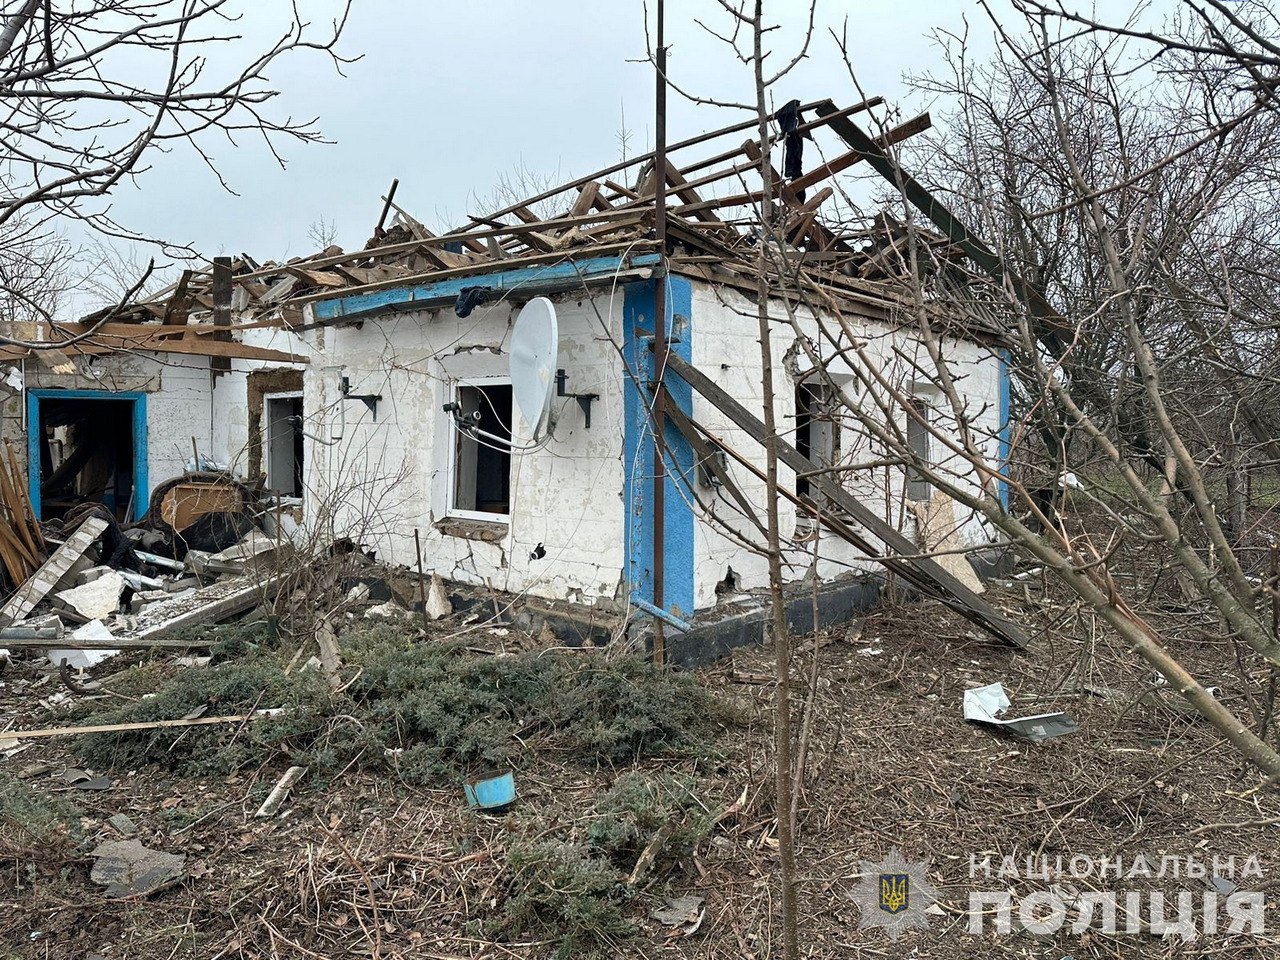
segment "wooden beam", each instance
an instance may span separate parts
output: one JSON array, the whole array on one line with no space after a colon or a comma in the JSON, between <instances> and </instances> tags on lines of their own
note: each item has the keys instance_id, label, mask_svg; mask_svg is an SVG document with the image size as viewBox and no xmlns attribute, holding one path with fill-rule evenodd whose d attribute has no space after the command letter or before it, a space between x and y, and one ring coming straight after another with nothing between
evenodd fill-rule
<instances>
[{"instance_id":1,"label":"wooden beam","mask_svg":"<svg viewBox=\"0 0 1280 960\"><path fill-rule=\"evenodd\" d=\"M164 311L163 322L169 324L186 323L190 301L187 295L188 287L193 276L193 270L185 269L182 273Z\"/></svg>"},{"instance_id":2,"label":"wooden beam","mask_svg":"<svg viewBox=\"0 0 1280 960\"><path fill-rule=\"evenodd\" d=\"M861 538L854 543L868 555L1008 645L1021 649L1027 647L1027 638L1019 627L976 594L932 559L915 556L920 548L846 491L818 466L785 441L776 438L779 459L798 473L807 474L812 487L882 543L884 548L877 548L869 539ZM762 444L767 440L764 424L702 372L673 353L668 358L668 369L682 379L740 428Z\"/></svg>"},{"instance_id":3,"label":"wooden beam","mask_svg":"<svg viewBox=\"0 0 1280 960\"><path fill-rule=\"evenodd\" d=\"M889 183L902 191L906 199L926 216L954 243L960 246L979 267L997 280L1008 278L1016 294L1036 316L1047 321L1049 329L1043 332L1047 338L1056 338L1055 347L1061 349L1062 335L1070 332L1069 325L1059 312L1050 305L1041 292L1006 267L1001 259L977 234L972 231L943 203L906 171L871 138L846 117L839 117L834 103L828 100L814 107L818 113L828 118L832 129L853 149L862 153L869 164Z\"/></svg>"},{"instance_id":4,"label":"wooden beam","mask_svg":"<svg viewBox=\"0 0 1280 960\"><path fill-rule=\"evenodd\" d=\"M518 207L541 202L575 189L592 180L599 180L623 170L655 160L655 152L648 152L601 169L564 185L558 186L489 215L495 218L514 213ZM724 136L747 131L758 127L758 119L753 119L703 133L667 146L668 157L678 151ZM883 97L874 97L838 111L845 116L883 104ZM819 120L799 127L802 132L829 123L829 117L825 116ZM804 104L799 108L802 113L816 109L820 104L831 103L827 100ZM714 158L688 170L698 169L707 163L719 162ZM770 143L778 141L780 136L770 138Z\"/></svg>"},{"instance_id":5,"label":"wooden beam","mask_svg":"<svg viewBox=\"0 0 1280 960\"><path fill-rule=\"evenodd\" d=\"M299 297L293 302L300 304L394 288L448 279L460 276L475 276L479 278L490 272L502 272L550 262L574 260L573 254L566 251L554 251L499 260L479 262L467 267L406 276L337 291L316 292ZM587 248L587 254L592 257L601 257L630 250L636 253L649 252L656 246L652 240L604 244Z\"/></svg>"},{"instance_id":6,"label":"wooden beam","mask_svg":"<svg viewBox=\"0 0 1280 960\"><path fill-rule=\"evenodd\" d=\"M601 190L601 185L598 181L592 180L582 186L578 197L567 215L571 217L581 216L587 213L593 208Z\"/></svg>"},{"instance_id":7,"label":"wooden beam","mask_svg":"<svg viewBox=\"0 0 1280 960\"><path fill-rule=\"evenodd\" d=\"M861 151L855 149L818 166L787 184L786 189L793 194L800 190L805 190L849 168L866 159L866 155ZM876 139L878 145L892 145L903 141L931 127L931 116L927 112L901 125L890 130L883 136Z\"/></svg>"},{"instance_id":8,"label":"wooden beam","mask_svg":"<svg viewBox=\"0 0 1280 960\"><path fill-rule=\"evenodd\" d=\"M308 357L277 350L244 344L237 341L220 341L201 336L191 339L176 339L158 336L155 340L135 338L108 337L63 346L68 353L80 355L97 355L138 352L165 353L291 363L309 363Z\"/></svg>"},{"instance_id":9,"label":"wooden beam","mask_svg":"<svg viewBox=\"0 0 1280 960\"><path fill-rule=\"evenodd\" d=\"M279 715L278 709L258 710L253 713L240 715L111 724L71 727L7 730L0 733L0 739L9 740L40 739L61 736L69 736L138 731L172 728L183 728L246 722L257 719ZM45 646L51 645L46 641Z\"/></svg>"},{"instance_id":10,"label":"wooden beam","mask_svg":"<svg viewBox=\"0 0 1280 960\"><path fill-rule=\"evenodd\" d=\"M798 202L797 193L851 167L868 158L864 151L855 149L816 168L789 183L775 170L774 185L775 198L794 203ZM689 203L673 208L672 213L678 215L698 214L702 211L726 207L755 205L763 200L763 191L750 191L712 200ZM891 130L875 142L891 145L929 128L931 121L927 113ZM749 167L755 169L761 156L758 142L749 139L741 148L753 162ZM835 130L835 119L829 123ZM744 171L749 165L742 165Z\"/></svg>"}]
</instances>

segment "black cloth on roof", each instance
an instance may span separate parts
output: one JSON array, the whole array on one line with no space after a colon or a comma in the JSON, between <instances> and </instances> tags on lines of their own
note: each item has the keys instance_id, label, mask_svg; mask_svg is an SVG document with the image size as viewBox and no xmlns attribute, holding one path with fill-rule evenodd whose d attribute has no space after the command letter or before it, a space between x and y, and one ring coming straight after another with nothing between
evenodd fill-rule
<instances>
[{"instance_id":1,"label":"black cloth on roof","mask_svg":"<svg viewBox=\"0 0 1280 960\"><path fill-rule=\"evenodd\" d=\"M773 118L778 122L784 136L784 151L783 176L790 181L802 176L803 168L804 134L797 132L802 122L799 99L790 101L777 111ZM798 200L804 201L804 191L797 191Z\"/></svg>"},{"instance_id":2,"label":"black cloth on roof","mask_svg":"<svg viewBox=\"0 0 1280 960\"><path fill-rule=\"evenodd\" d=\"M483 286L471 286L462 288L457 298L454 309L458 317L465 318L470 315L474 308L487 299L490 289Z\"/></svg>"}]
</instances>

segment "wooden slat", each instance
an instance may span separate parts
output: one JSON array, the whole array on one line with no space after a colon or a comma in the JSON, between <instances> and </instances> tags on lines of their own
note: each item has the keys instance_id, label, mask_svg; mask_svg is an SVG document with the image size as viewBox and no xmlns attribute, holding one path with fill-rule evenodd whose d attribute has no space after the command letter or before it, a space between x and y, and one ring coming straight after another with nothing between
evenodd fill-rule
<instances>
[{"instance_id":1,"label":"wooden slat","mask_svg":"<svg viewBox=\"0 0 1280 960\"><path fill-rule=\"evenodd\" d=\"M885 546L879 549L867 538L855 544L869 556L944 603L1006 644L1019 648L1026 648L1027 638L1019 627L976 594L932 559L916 556L919 547L831 480L828 474L788 443L777 437L778 458L799 473L807 474L814 489L865 529ZM667 367L758 442L765 443L767 439L763 423L702 372L673 353L668 355Z\"/></svg>"},{"instance_id":2,"label":"wooden slat","mask_svg":"<svg viewBox=\"0 0 1280 960\"><path fill-rule=\"evenodd\" d=\"M7 626L24 618L56 585L59 580L68 573L75 562L108 527L108 522L98 517L88 517L77 529L67 541L57 548L39 568L0 609L0 626Z\"/></svg>"}]
</instances>

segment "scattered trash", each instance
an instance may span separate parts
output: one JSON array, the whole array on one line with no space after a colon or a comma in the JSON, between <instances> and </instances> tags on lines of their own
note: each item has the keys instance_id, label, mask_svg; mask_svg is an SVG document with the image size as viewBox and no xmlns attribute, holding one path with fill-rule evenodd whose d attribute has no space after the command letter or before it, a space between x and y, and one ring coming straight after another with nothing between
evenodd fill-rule
<instances>
[{"instance_id":1,"label":"scattered trash","mask_svg":"<svg viewBox=\"0 0 1280 960\"><path fill-rule=\"evenodd\" d=\"M706 916L705 899L695 894L669 898L662 906L653 908L650 915L654 919L666 926L676 928L679 936L691 936L699 930Z\"/></svg>"},{"instance_id":2,"label":"scattered trash","mask_svg":"<svg viewBox=\"0 0 1280 960\"><path fill-rule=\"evenodd\" d=\"M1062 712L1048 713L1019 718L1004 719L1000 716L1012 705L1001 683L996 683L966 690L963 697L963 714L965 720L1005 731L1033 742L1042 742L1076 732L1078 728L1076 722Z\"/></svg>"},{"instance_id":3,"label":"scattered trash","mask_svg":"<svg viewBox=\"0 0 1280 960\"><path fill-rule=\"evenodd\" d=\"M868 646L857 650L858 655L866 657L870 657L881 656L884 652L883 648L872 647Z\"/></svg>"},{"instance_id":4,"label":"scattered trash","mask_svg":"<svg viewBox=\"0 0 1280 960\"><path fill-rule=\"evenodd\" d=\"M513 803L517 797L513 771L506 772L474 780L464 784L464 790L469 806L491 812L497 812Z\"/></svg>"},{"instance_id":5,"label":"scattered trash","mask_svg":"<svg viewBox=\"0 0 1280 960\"><path fill-rule=\"evenodd\" d=\"M181 878L185 865L186 856L150 849L135 839L102 842L91 854L96 860L90 872L90 879L95 883L106 886L105 896L114 898L143 895L153 892Z\"/></svg>"}]
</instances>

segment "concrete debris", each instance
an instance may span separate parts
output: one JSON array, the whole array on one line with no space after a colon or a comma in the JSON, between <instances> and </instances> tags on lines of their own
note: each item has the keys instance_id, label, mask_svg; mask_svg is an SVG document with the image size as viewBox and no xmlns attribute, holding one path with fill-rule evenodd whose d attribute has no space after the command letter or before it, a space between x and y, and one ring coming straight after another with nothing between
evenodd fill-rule
<instances>
[{"instance_id":1,"label":"concrete debris","mask_svg":"<svg viewBox=\"0 0 1280 960\"><path fill-rule=\"evenodd\" d=\"M426 610L429 617L433 620L437 620L449 615L453 612L452 604L446 592L442 581L439 575L433 573L431 579L426 599Z\"/></svg>"},{"instance_id":2,"label":"concrete debris","mask_svg":"<svg viewBox=\"0 0 1280 960\"><path fill-rule=\"evenodd\" d=\"M124 578L114 570L110 570L105 574L83 585L56 594L53 599L55 606L81 622L105 619L119 610L121 596L126 586Z\"/></svg>"},{"instance_id":3,"label":"concrete debris","mask_svg":"<svg viewBox=\"0 0 1280 960\"><path fill-rule=\"evenodd\" d=\"M86 670L119 653L119 649L55 649L47 650L46 655L52 664L57 665L65 661L70 668L78 670ZM72 632L71 636L72 642L92 642L96 644L113 642L115 638L111 631L99 620L95 619Z\"/></svg>"},{"instance_id":4,"label":"concrete debris","mask_svg":"<svg viewBox=\"0 0 1280 960\"><path fill-rule=\"evenodd\" d=\"M380 618L387 619L396 619L405 616L408 612L393 600L389 600L380 604L371 607L366 610L364 614L365 618L374 619Z\"/></svg>"},{"instance_id":5,"label":"concrete debris","mask_svg":"<svg viewBox=\"0 0 1280 960\"><path fill-rule=\"evenodd\" d=\"M56 586L69 571L78 559L83 556L109 526L101 517L91 516L85 520L65 542L54 550L40 567L5 604L0 610L0 626L7 626L25 618Z\"/></svg>"},{"instance_id":6,"label":"concrete debris","mask_svg":"<svg viewBox=\"0 0 1280 960\"><path fill-rule=\"evenodd\" d=\"M150 849L136 839L102 842L91 854L96 860L90 872L90 879L95 883L106 886L105 896L115 898L149 894L181 878L185 867L186 856Z\"/></svg>"},{"instance_id":7,"label":"concrete debris","mask_svg":"<svg viewBox=\"0 0 1280 960\"><path fill-rule=\"evenodd\" d=\"M108 574L113 572L113 568L106 565L92 565L82 569L77 573L74 569L67 577L74 577L74 583L67 587L86 585ZM81 561L88 561L87 557L81 557Z\"/></svg>"},{"instance_id":8,"label":"concrete debris","mask_svg":"<svg viewBox=\"0 0 1280 960\"><path fill-rule=\"evenodd\" d=\"M122 836L126 838L133 837L137 832L137 826L128 816L122 813L116 813L107 818L107 822L109 826Z\"/></svg>"},{"instance_id":9,"label":"concrete debris","mask_svg":"<svg viewBox=\"0 0 1280 960\"><path fill-rule=\"evenodd\" d=\"M366 603L370 596L370 589L368 585L363 583L358 583L349 589L344 598L344 603L348 605L356 605Z\"/></svg>"}]
</instances>

